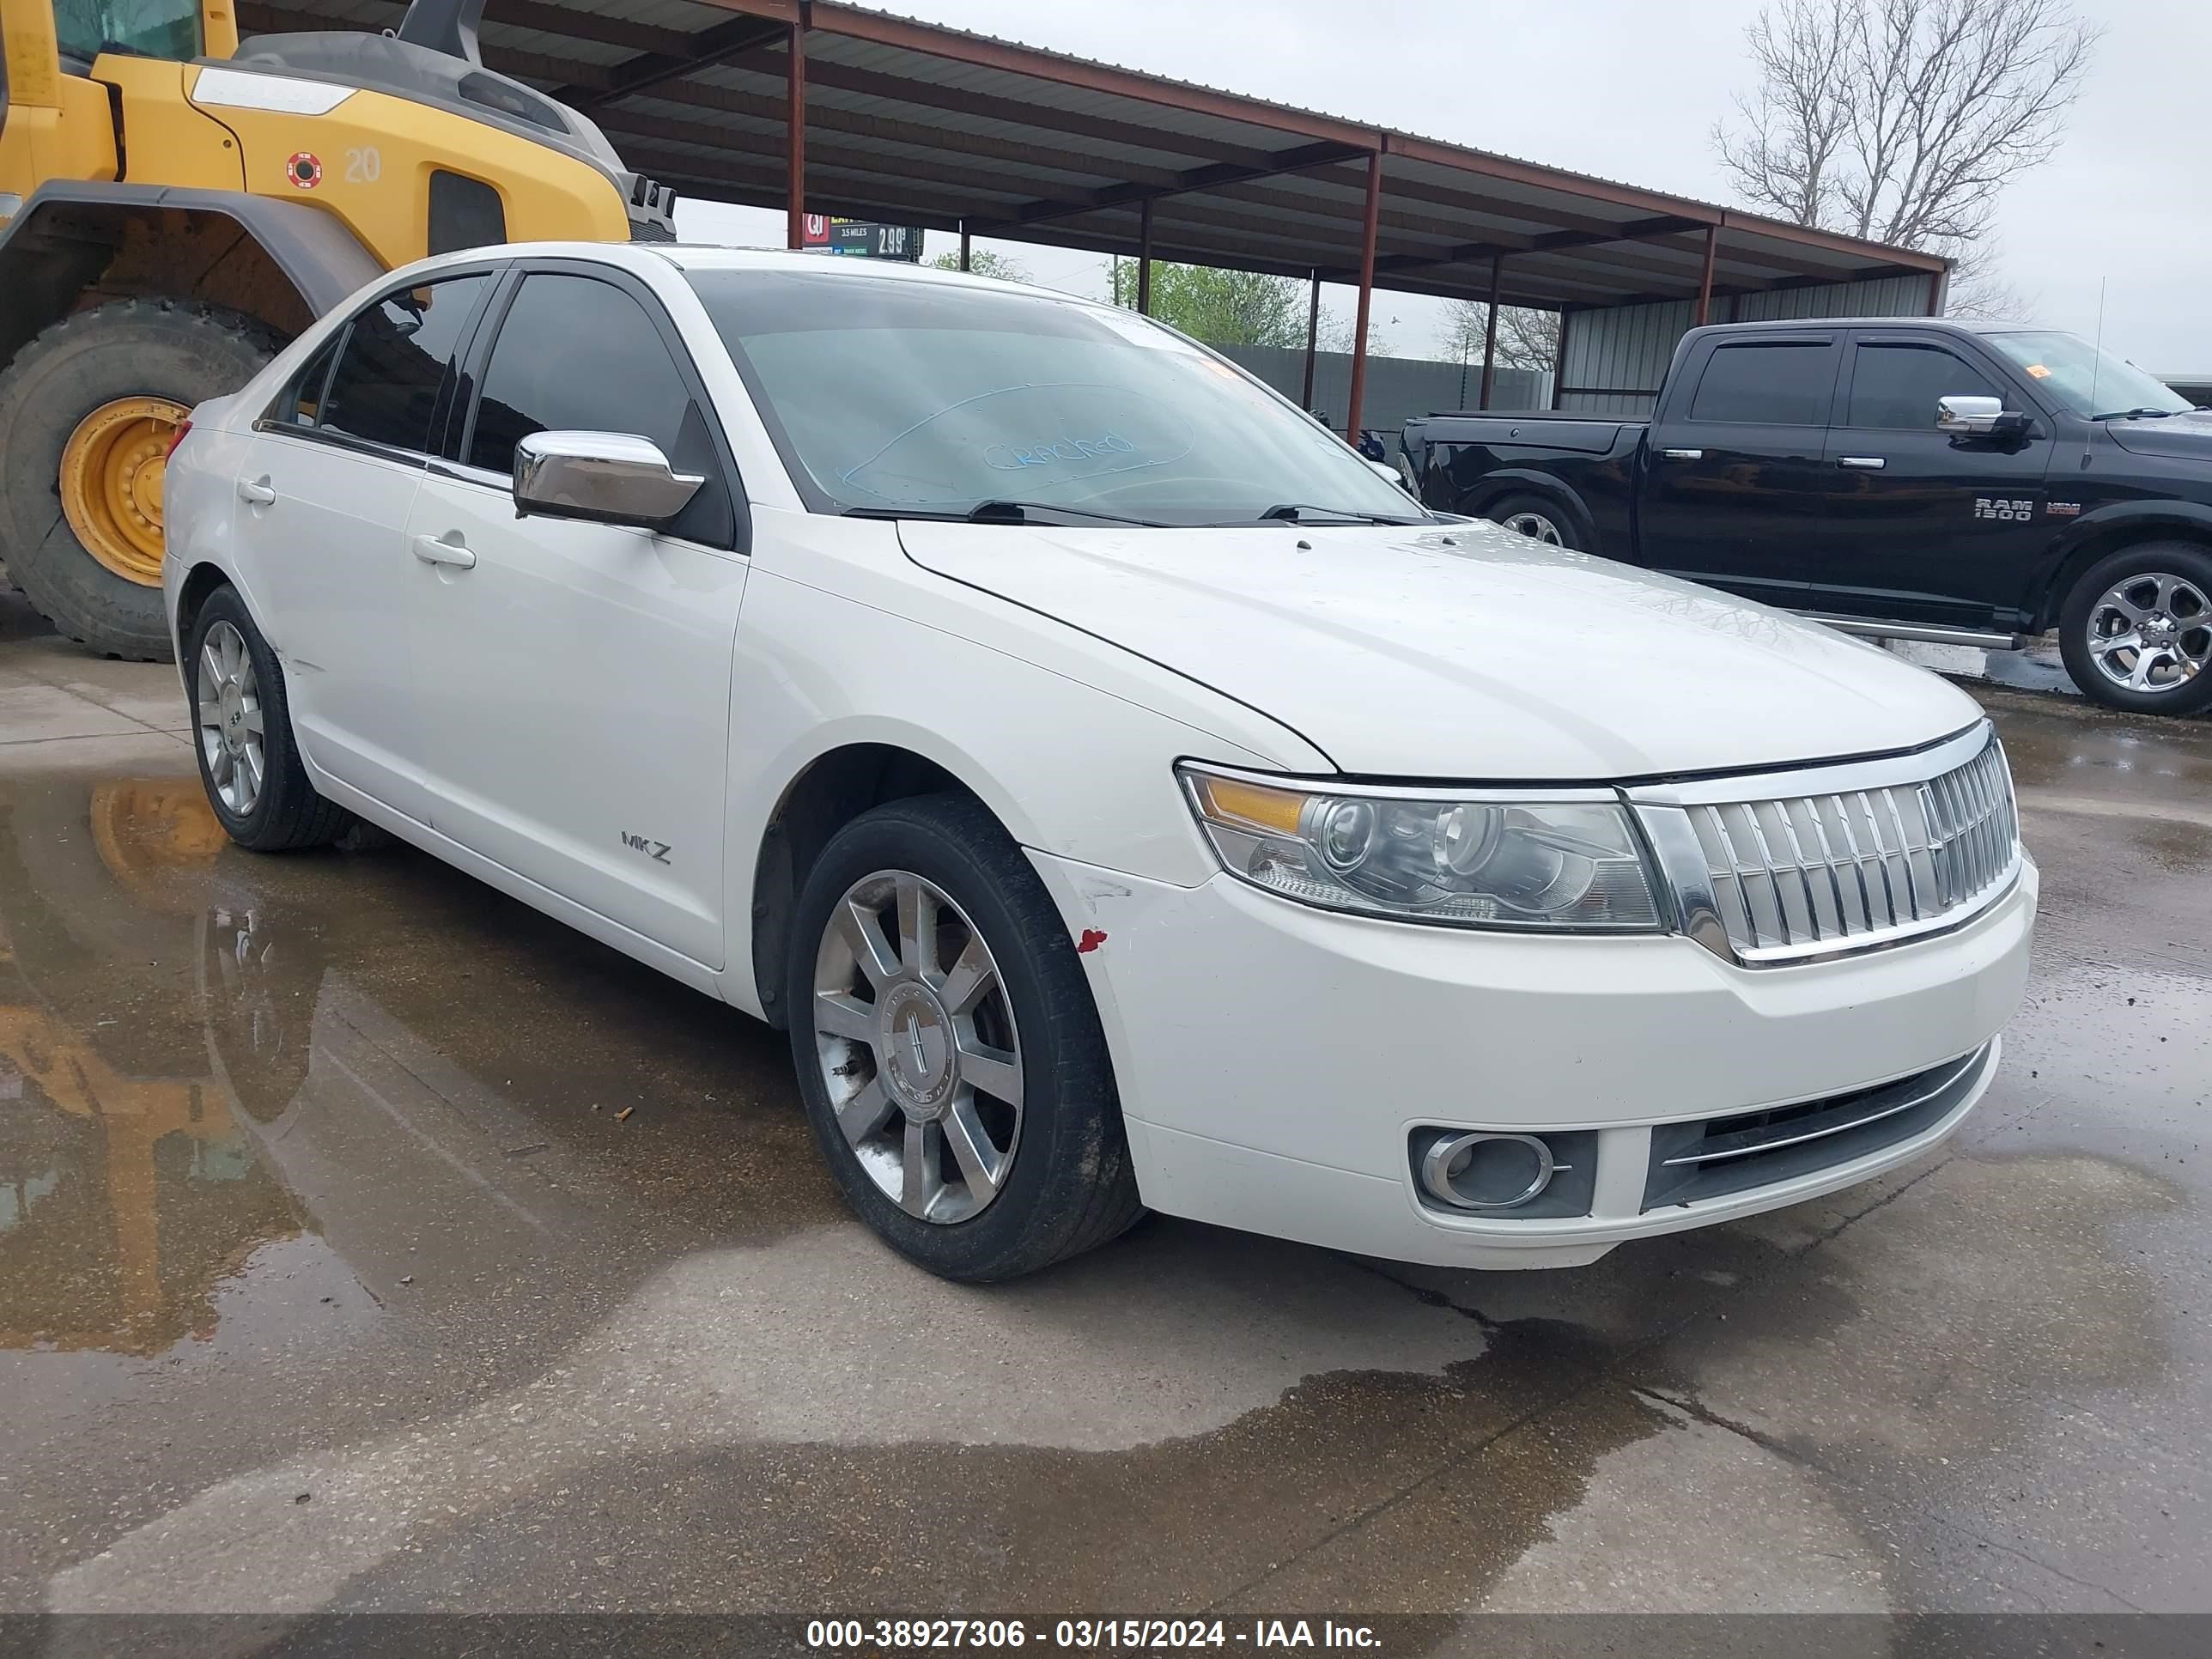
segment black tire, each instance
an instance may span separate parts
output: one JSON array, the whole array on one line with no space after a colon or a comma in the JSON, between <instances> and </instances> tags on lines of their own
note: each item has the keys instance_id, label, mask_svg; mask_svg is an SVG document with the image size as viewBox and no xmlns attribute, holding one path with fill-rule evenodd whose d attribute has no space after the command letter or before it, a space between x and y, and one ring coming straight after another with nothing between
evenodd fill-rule
<instances>
[{"instance_id":1,"label":"black tire","mask_svg":"<svg viewBox=\"0 0 2212 1659\"><path fill-rule=\"evenodd\" d=\"M317 793L306 774L289 719L289 702L281 665L235 589L227 585L216 588L201 605L185 643L186 684L197 685L198 664L210 632L221 623L238 629L252 662L263 715L264 775L258 797L242 816L226 804L212 772L205 740L197 724L196 698L188 693L187 708L195 710L191 739L203 784L216 816L233 842L254 851L274 852L328 845L341 837L355 822L350 813Z\"/></svg>"},{"instance_id":2,"label":"black tire","mask_svg":"<svg viewBox=\"0 0 2212 1659\"><path fill-rule=\"evenodd\" d=\"M2103 559L2081 574L2066 597L2059 620L2062 655L2070 678L2085 696L2106 706L2136 713L2182 715L2212 708L2212 664L2152 690L2134 690L2117 681L2100 667L2093 650L2093 634L2098 630L2105 596L2132 577L2171 576L2187 585L2173 613L2172 641L2182 653L2203 665L2212 652L2212 609L2196 608L2212 599L2212 550L2193 542L2167 541L2130 545Z\"/></svg>"},{"instance_id":3,"label":"black tire","mask_svg":"<svg viewBox=\"0 0 2212 1659\"><path fill-rule=\"evenodd\" d=\"M962 1282L994 1282L1024 1275L1113 1240L1142 1216L1109 1059L1094 1000L1065 923L1015 842L978 804L964 795L943 794L896 800L862 814L834 836L810 872L797 908L787 987L793 1054L806 1113L823 1154L849 1205L890 1246L932 1273ZM966 1220L942 1224L910 1214L876 1184L838 1125L817 1049L813 1018L816 957L834 908L855 883L883 870L908 872L935 885L970 918L993 957L1020 1036L1023 1114L1012 1162L995 1199Z\"/></svg>"},{"instance_id":4,"label":"black tire","mask_svg":"<svg viewBox=\"0 0 2212 1659\"><path fill-rule=\"evenodd\" d=\"M240 313L188 302L131 298L77 312L50 325L24 346L0 376L0 555L12 580L63 634L103 654L135 660L168 660L172 651L159 587L133 581L106 567L86 549L63 510L58 482L64 447L85 416L112 400L155 395L189 407L235 389L267 363L280 347L275 334Z\"/></svg>"},{"instance_id":5,"label":"black tire","mask_svg":"<svg viewBox=\"0 0 2212 1659\"><path fill-rule=\"evenodd\" d=\"M1571 519L1556 502L1532 494L1516 494L1505 496L1486 507L1484 516L1498 524L1529 536L1533 539L1571 550L1580 545ZM1549 527L1549 534L1524 526L1524 523L1540 523Z\"/></svg>"}]
</instances>

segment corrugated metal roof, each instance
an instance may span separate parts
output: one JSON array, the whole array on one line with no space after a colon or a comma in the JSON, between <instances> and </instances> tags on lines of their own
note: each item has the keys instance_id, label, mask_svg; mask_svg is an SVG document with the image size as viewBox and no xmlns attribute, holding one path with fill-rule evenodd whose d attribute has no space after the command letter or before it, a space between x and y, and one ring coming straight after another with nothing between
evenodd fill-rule
<instances>
[{"instance_id":1,"label":"corrugated metal roof","mask_svg":"<svg viewBox=\"0 0 2212 1659\"><path fill-rule=\"evenodd\" d=\"M1559 308L1684 300L1700 291L1710 245L1713 292L1719 296L1908 275L1924 286L1945 269L1933 256L1807 230L1693 200L830 0L490 0L481 33L486 64L563 97L599 122L629 164L698 198L784 207L790 25L805 13L807 207L1097 252L1136 254L1148 200L1155 257L1346 280L1358 274L1370 156L1381 155L1376 263L1377 287L1450 296L1486 296L1495 257L1508 302ZM250 32L395 26L403 0L240 0L240 26Z\"/></svg>"}]
</instances>

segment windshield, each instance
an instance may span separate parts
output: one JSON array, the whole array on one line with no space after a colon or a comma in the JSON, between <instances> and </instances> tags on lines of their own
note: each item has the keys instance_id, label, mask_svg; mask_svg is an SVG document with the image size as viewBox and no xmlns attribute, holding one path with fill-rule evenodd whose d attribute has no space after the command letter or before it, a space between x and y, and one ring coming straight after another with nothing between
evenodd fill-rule
<instances>
[{"instance_id":1,"label":"windshield","mask_svg":"<svg viewBox=\"0 0 2212 1659\"><path fill-rule=\"evenodd\" d=\"M1311 519L1335 513L1413 522L1423 510L1337 438L1244 374L1176 334L1123 310L1005 289L856 274L703 269L687 273L790 463L832 509L965 515L986 502L1015 502L1158 524L1244 523L1295 503Z\"/></svg>"},{"instance_id":2,"label":"windshield","mask_svg":"<svg viewBox=\"0 0 2212 1659\"><path fill-rule=\"evenodd\" d=\"M2147 410L2162 412L2180 412L2194 407L2154 377L2075 335L2057 331L1993 333L1984 338L2037 382L2041 390L2072 413L2086 416Z\"/></svg>"},{"instance_id":3,"label":"windshield","mask_svg":"<svg viewBox=\"0 0 2212 1659\"><path fill-rule=\"evenodd\" d=\"M178 61L188 60L202 53L200 0L56 0L54 12L59 54L88 63L104 50Z\"/></svg>"}]
</instances>

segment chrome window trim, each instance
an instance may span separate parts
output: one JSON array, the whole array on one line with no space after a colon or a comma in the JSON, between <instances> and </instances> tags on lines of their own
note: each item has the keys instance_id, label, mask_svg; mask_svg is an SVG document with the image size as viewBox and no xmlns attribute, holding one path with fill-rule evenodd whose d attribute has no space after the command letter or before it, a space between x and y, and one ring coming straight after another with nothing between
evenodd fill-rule
<instances>
[{"instance_id":1,"label":"chrome window trim","mask_svg":"<svg viewBox=\"0 0 2212 1659\"><path fill-rule=\"evenodd\" d=\"M424 452L388 445L333 428L285 422L264 416L253 422L251 430L257 435L282 436L317 446L343 451L365 458L386 460L410 468L424 468L432 459Z\"/></svg>"},{"instance_id":2,"label":"chrome window trim","mask_svg":"<svg viewBox=\"0 0 2212 1659\"><path fill-rule=\"evenodd\" d=\"M428 462L428 471L432 475L449 481L470 483L512 495L514 480L511 476L456 461L434 457Z\"/></svg>"}]
</instances>

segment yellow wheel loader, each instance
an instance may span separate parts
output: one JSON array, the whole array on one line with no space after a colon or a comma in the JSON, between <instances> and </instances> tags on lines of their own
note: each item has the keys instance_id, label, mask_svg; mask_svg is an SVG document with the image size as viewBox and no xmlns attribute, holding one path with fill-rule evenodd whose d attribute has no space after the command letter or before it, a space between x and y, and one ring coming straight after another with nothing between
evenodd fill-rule
<instances>
[{"instance_id":1,"label":"yellow wheel loader","mask_svg":"<svg viewBox=\"0 0 2212 1659\"><path fill-rule=\"evenodd\" d=\"M427 254L510 240L673 240L673 191L627 172L599 129L580 113L482 65L476 34L485 0L416 0L391 35L337 31L239 38L234 0L0 0L0 566L62 632L109 656L166 660L171 649L161 613L162 481L167 453L186 410L248 379L289 337L381 271Z\"/></svg>"}]
</instances>

